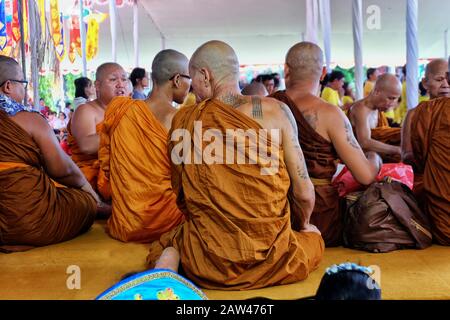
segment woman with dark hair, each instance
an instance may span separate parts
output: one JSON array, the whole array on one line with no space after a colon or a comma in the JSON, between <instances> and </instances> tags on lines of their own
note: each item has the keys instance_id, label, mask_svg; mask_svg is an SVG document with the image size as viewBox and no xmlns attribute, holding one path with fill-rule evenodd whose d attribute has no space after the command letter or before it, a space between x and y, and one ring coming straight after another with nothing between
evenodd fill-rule
<instances>
[{"instance_id":1,"label":"woman with dark hair","mask_svg":"<svg viewBox=\"0 0 450 320\"><path fill-rule=\"evenodd\" d=\"M95 94L95 88L92 81L89 78L85 77L81 77L74 80L75 87L75 97L73 101L73 106L74 110L76 110L78 106L84 104L90 100Z\"/></svg>"},{"instance_id":2,"label":"woman with dark hair","mask_svg":"<svg viewBox=\"0 0 450 320\"><path fill-rule=\"evenodd\" d=\"M129 78L132 83L133 87L133 91L132 96L133 99L145 100L147 97L144 93L144 88L147 88L149 84L149 81L146 70L142 68L137 67L132 71Z\"/></svg>"}]
</instances>

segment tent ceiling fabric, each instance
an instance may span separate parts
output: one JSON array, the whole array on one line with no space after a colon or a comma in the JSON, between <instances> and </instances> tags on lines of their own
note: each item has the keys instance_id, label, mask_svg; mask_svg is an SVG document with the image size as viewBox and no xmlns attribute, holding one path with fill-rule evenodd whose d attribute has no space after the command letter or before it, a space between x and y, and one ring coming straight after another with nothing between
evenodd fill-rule
<instances>
[{"instance_id":1,"label":"tent ceiling fabric","mask_svg":"<svg viewBox=\"0 0 450 320\"><path fill-rule=\"evenodd\" d=\"M276 1L256 0L138 0L139 12L140 63L144 67L149 68L153 58L161 48L159 28L166 38L166 47L178 50L190 57L196 48L206 41L214 39L226 41L235 48L241 64L272 64L283 63L285 54L291 45L302 40L302 34L305 30L305 0L280 0ZM406 10L406 0L363 0L364 25L363 46L364 65L370 66L391 65L403 65L406 60L405 18ZM419 0L419 54L421 58L432 58L444 56L444 30L450 27L450 1L432 0ZM351 19L351 0L331 0L331 15L332 33L331 37L332 63L346 67L353 66L353 49ZM133 68L133 20L132 7L126 5L118 10L117 29L118 62L128 69ZM90 69L95 69L100 63L111 60L111 45L110 22L108 17L100 26L100 48L98 56L87 64ZM370 15L366 13L367 6L375 5L380 8L380 30L368 30L366 23ZM108 5L96 5L97 10L108 13ZM319 44L323 48L321 32L319 32Z\"/></svg>"}]
</instances>

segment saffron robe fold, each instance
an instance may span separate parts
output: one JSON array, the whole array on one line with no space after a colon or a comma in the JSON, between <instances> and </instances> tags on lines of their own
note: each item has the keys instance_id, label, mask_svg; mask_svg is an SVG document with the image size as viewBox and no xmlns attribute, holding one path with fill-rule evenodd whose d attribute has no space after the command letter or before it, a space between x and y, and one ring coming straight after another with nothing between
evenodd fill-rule
<instances>
[{"instance_id":1,"label":"saffron robe fold","mask_svg":"<svg viewBox=\"0 0 450 320\"><path fill-rule=\"evenodd\" d=\"M432 219L433 223L433 235L435 240L442 245L450 245L450 98L439 98L420 104L416 109L411 122L411 141L413 148L413 152L418 170L423 170L423 183L425 202L425 208Z\"/></svg>"},{"instance_id":2,"label":"saffron robe fold","mask_svg":"<svg viewBox=\"0 0 450 320\"><path fill-rule=\"evenodd\" d=\"M38 147L30 135L12 120L8 117L6 113L0 110L0 226L0 251L8 252L19 251L38 246L44 246L68 240L73 238L89 229L94 220L96 212L96 202L90 194L77 189L65 187L57 187L46 173L43 157Z\"/></svg>"},{"instance_id":3,"label":"saffron robe fold","mask_svg":"<svg viewBox=\"0 0 450 320\"><path fill-rule=\"evenodd\" d=\"M86 178L91 185L94 190L100 194L105 201L110 201L111 197L110 193L108 180L100 168L100 164L98 158L98 153L94 154L85 154L81 152L77 142L71 131L71 119L67 126L68 136L67 141L68 145L72 152L71 158L77 165L83 173ZM103 124L102 122L96 125L96 129L97 135L102 129Z\"/></svg>"},{"instance_id":4,"label":"saffron robe fold","mask_svg":"<svg viewBox=\"0 0 450 320\"><path fill-rule=\"evenodd\" d=\"M107 231L114 238L124 241L149 242L156 240L164 233L170 230L182 222L184 218L176 203L176 197L171 185L171 171L167 148L168 133L164 126L158 121L144 101L121 97L117 97L108 106L100 135L99 158L102 170L109 179L112 201L112 213L107 222Z\"/></svg>"},{"instance_id":5,"label":"saffron robe fold","mask_svg":"<svg viewBox=\"0 0 450 320\"><path fill-rule=\"evenodd\" d=\"M153 265L165 247L174 246L180 253L182 267L187 277L204 288L228 290L261 288L268 286L292 283L307 278L310 272L316 269L322 258L324 246L321 236L315 233L299 233L292 230L288 197L290 181L282 150L278 153L271 147L270 138L265 139L260 137L259 147L264 144L269 145L267 150L279 161L277 170L271 175L261 175L261 169L268 167L260 159L254 164L250 164L250 149L248 142L244 149L235 146L225 148L227 155L231 148L235 157L238 153L245 155L245 164L239 164L235 161L207 164L204 158L201 162L172 164L172 183L177 196L177 201L186 216L186 221L174 230L162 236L159 242L154 242L151 246L147 262ZM201 121L203 132L212 128L224 135L227 129L257 132L261 127L257 122L232 107L217 100L207 100L197 105L183 108L175 115L169 135L185 129L183 142L169 141L169 151L177 150L179 143L187 143L187 150L182 151L193 156L201 147L203 151L210 144L202 138L200 146L195 143L198 133L195 132L196 121Z\"/></svg>"},{"instance_id":6,"label":"saffron robe fold","mask_svg":"<svg viewBox=\"0 0 450 320\"><path fill-rule=\"evenodd\" d=\"M270 96L284 103L289 107L295 117L298 129L298 137L305 159L309 175L315 187L315 204L313 213L311 217L311 223L315 225L320 231L327 247L332 246L339 246L342 242L342 215L339 195L337 189L331 185L332 178L336 171L336 167L338 162L338 155L332 143L324 138L313 129L304 118L294 101L291 100L284 91L279 91Z\"/></svg>"}]
</instances>

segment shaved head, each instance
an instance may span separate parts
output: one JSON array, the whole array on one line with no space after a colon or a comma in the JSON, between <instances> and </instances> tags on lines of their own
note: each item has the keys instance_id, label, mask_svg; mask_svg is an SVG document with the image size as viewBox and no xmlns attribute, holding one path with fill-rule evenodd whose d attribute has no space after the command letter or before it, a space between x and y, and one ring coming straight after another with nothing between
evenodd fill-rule
<instances>
[{"instance_id":1,"label":"shaved head","mask_svg":"<svg viewBox=\"0 0 450 320\"><path fill-rule=\"evenodd\" d=\"M450 87L448 77L448 62L444 59L435 59L428 63L426 68L425 75L422 81L422 86L426 89L430 99L435 99L441 97L450 97Z\"/></svg>"},{"instance_id":2,"label":"shaved head","mask_svg":"<svg viewBox=\"0 0 450 320\"><path fill-rule=\"evenodd\" d=\"M5 82L6 80L10 79L14 79L21 80L22 72L21 68L17 61L7 56L0 55L0 84Z\"/></svg>"},{"instance_id":3,"label":"shaved head","mask_svg":"<svg viewBox=\"0 0 450 320\"><path fill-rule=\"evenodd\" d=\"M196 50L192 56L189 65L189 69L200 69L204 68L210 71L214 79L219 81L224 80L238 80L239 76L239 64L237 56L233 48L224 42L215 40L205 43Z\"/></svg>"},{"instance_id":4,"label":"shaved head","mask_svg":"<svg viewBox=\"0 0 450 320\"><path fill-rule=\"evenodd\" d=\"M152 79L156 85L161 85L168 81L172 77L177 74L184 74L188 73L188 67L189 61L187 57L183 54L175 50L167 49L159 52L155 57L152 64Z\"/></svg>"},{"instance_id":5,"label":"shaved head","mask_svg":"<svg viewBox=\"0 0 450 320\"><path fill-rule=\"evenodd\" d=\"M286 56L286 64L289 69L289 74L290 80L314 80L316 81L320 79L322 73L324 61L323 57L323 53L320 47L313 43L309 42L300 42L290 48Z\"/></svg>"},{"instance_id":6,"label":"shaved head","mask_svg":"<svg viewBox=\"0 0 450 320\"><path fill-rule=\"evenodd\" d=\"M256 81L244 87L243 91L242 89L242 94L245 95L249 96L253 95L260 96L267 96L268 94L268 92L266 88L262 83Z\"/></svg>"},{"instance_id":7,"label":"shaved head","mask_svg":"<svg viewBox=\"0 0 450 320\"><path fill-rule=\"evenodd\" d=\"M435 59L433 60L427 64L425 72L425 78L428 79L440 73L444 73L448 71L448 62L444 59Z\"/></svg>"},{"instance_id":8,"label":"shaved head","mask_svg":"<svg viewBox=\"0 0 450 320\"><path fill-rule=\"evenodd\" d=\"M402 89L402 86L400 82L396 76L388 73L378 76L375 86L374 90L380 91L393 90L399 91L401 93Z\"/></svg>"},{"instance_id":9,"label":"shaved head","mask_svg":"<svg viewBox=\"0 0 450 320\"><path fill-rule=\"evenodd\" d=\"M108 74L112 72L112 70L118 69L122 69L123 70L122 66L116 63L112 62L106 62L108 63L104 63L97 68L96 73L96 81L102 81Z\"/></svg>"}]
</instances>

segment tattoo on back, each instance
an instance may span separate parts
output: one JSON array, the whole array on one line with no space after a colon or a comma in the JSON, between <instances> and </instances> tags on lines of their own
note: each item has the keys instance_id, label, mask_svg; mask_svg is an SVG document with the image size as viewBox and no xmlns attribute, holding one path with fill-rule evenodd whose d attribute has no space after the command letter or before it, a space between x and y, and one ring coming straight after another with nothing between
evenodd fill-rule
<instances>
[{"instance_id":1,"label":"tattoo on back","mask_svg":"<svg viewBox=\"0 0 450 320\"><path fill-rule=\"evenodd\" d=\"M234 107L235 108L237 108L248 102L244 97L236 94L228 93L219 98L219 100Z\"/></svg>"},{"instance_id":2,"label":"tattoo on back","mask_svg":"<svg viewBox=\"0 0 450 320\"><path fill-rule=\"evenodd\" d=\"M303 114L304 119L305 119L310 126L315 130L316 130L317 126L318 117L317 115L317 111L313 111L312 113L307 113Z\"/></svg>"},{"instance_id":3,"label":"tattoo on back","mask_svg":"<svg viewBox=\"0 0 450 320\"><path fill-rule=\"evenodd\" d=\"M261 102L261 98L256 96L253 96L252 99L252 117L255 119L263 119L263 115Z\"/></svg>"},{"instance_id":4,"label":"tattoo on back","mask_svg":"<svg viewBox=\"0 0 450 320\"><path fill-rule=\"evenodd\" d=\"M353 148L357 149L361 149L360 146L356 140L353 133L353 130L348 120L346 119L345 118L344 123L346 134L347 141Z\"/></svg>"}]
</instances>

